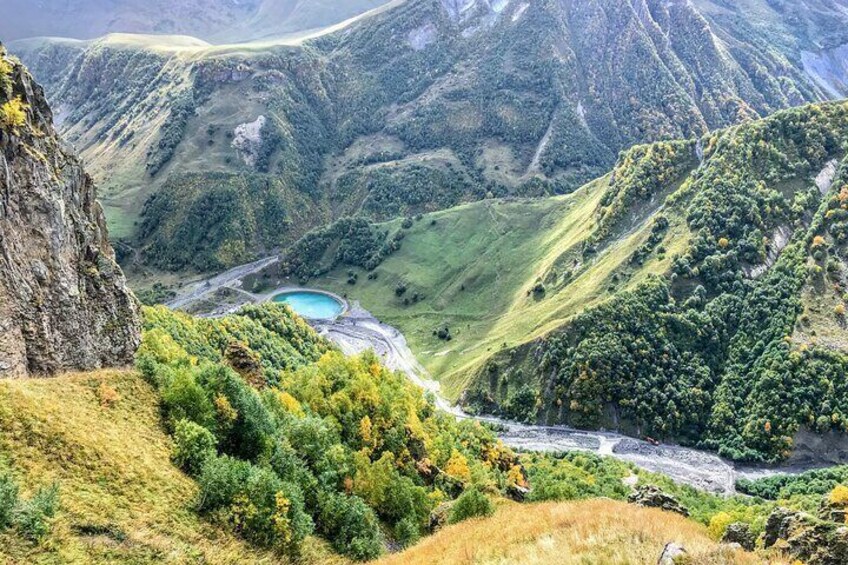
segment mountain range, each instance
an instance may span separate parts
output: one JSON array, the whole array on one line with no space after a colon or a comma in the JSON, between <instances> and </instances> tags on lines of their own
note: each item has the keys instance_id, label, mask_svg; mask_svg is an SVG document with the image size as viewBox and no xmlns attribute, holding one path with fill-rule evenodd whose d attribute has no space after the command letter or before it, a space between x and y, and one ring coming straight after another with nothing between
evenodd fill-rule
<instances>
[{"instance_id":1,"label":"mountain range","mask_svg":"<svg viewBox=\"0 0 848 565\"><path fill-rule=\"evenodd\" d=\"M57 111L59 130L79 149L103 189L102 194L113 235L121 239L123 255L160 269L206 271L229 267L294 242L307 231L353 213L378 220L439 209L482 198L567 193L612 167L620 151L638 142L699 136L711 129L767 115L779 109L839 96L845 89L845 69L838 64L844 34L845 6L840 2L666 2L658 0L499 2L424 0L393 5L311 40L212 45L185 37L114 35L95 40L24 40L11 46L42 80ZM196 224L205 209L216 213Z\"/></svg>"},{"instance_id":2,"label":"mountain range","mask_svg":"<svg viewBox=\"0 0 848 565\"><path fill-rule=\"evenodd\" d=\"M381 559L380 563L798 563L844 565L848 549L848 134L846 0L416 0L335 4L318 0L0 2L0 31L34 72L0 46L0 560L15 563L295 563L337 565ZM331 301L338 317L306 320L284 297Z\"/></svg>"},{"instance_id":3,"label":"mountain range","mask_svg":"<svg viewBox=\"0 0 848 565\"><path fill-rule=\"evenodd\" d=\"M263 37L283 36L336 24L379 6L382 0L347 0L341 3L317 0L192 0L176 2L161 0L84 0L80 1L58 0L3 0L0 4L1 9L16 16L0 22L0 36L7 41L42 36L90 39L110 33L170 34L191 36L210 41L244 41Z\"/></svg>"}]
</instances>

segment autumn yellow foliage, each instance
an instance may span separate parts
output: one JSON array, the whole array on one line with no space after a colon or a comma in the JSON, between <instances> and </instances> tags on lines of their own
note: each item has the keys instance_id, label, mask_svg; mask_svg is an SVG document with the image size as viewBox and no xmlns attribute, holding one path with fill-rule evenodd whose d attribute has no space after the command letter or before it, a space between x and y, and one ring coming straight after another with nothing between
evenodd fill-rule
<instances>
[{"instance_id":1,"label":"autumn yellow foliage","mask_svg":"<svg viewBox=\"0 0 848 565\"><path fill-rule=\"evenodd\" d=\"M710 537L715 540L719 540L723 535L729 525L734 522L734 517L726 512L719 512L710 519L708 530Z\"/></svg>"},{"instance_id":2,"label":"autumn yellow foliage","mask_svg":"<svg viewBox=\"0 0 848 565\"><path fill-rule=\"evenodd\" d=\"M8 130L14 130L23 126L26 122L26 113L29 107L19 96L4 103L0 108L0 126Z\"/></svg>"},{"instance_id":3,"label":"autumn yellow foliage","mask_svg":"<svg viewBox=\"0 0 848 565\"><path fill-rule=\"evenodd\" d=\"M838 506L848 506L848 486L844 485L837 485L831 492L829 496L829 500L831 504Z\"/></svg>"},{"instance_id":4,"label":"autumn yellow foliage","mask_svg":"<svg viewBox=\"0 0 848 565\"><path fill-rule=\"evenodd\" d=\"M450 477L460 482L464 483L469 481L471 477L470 470L467 459L464 455L457 450L454 450L443 471Z\"/></svg>"}]
</instances>

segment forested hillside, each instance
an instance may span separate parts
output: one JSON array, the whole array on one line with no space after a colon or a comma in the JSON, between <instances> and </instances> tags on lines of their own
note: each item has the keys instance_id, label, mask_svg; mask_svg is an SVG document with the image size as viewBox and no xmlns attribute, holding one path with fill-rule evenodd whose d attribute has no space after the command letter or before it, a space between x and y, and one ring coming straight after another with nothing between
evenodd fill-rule
<instances>
[{"instance_id":1,"label":"forested hillside","mask_svg":"<svg viewBox=\"0 0 848 565\"><path fill-rule=\"evenodd\" d=\"M371 559L382 553L386 536L400 547L416 542L429 527L431 513L441 504L456 499L449 517L454 522L477 514L479 506L489 507L483 491L503 492L526 480L515 455L477 422L456 420L453 416L440 412L404 374L387 371L373 355L345 359L284 306L242 308L237 315L218 320L195 319L160 308L146 311L146 332L138 357L138 369L161 393L165 423L176 444L173 461L200 482L200 511L260 547L274 548L292 558L300 555L304 539L315 532L328 540L335 551L359 561Z\"/></svg>"},{"instance_id":2,"label":"forested hillside","mask_svg":"<svg viewBox=\"0 0 848 565\"><path fill-rule=\"evenodd\" d=\"M844 160L848 135L848 106L842 103L785 111L765 120L709 134L697 143L701 162L666 199L663 213L655 217L651 237L629 260L636 266L653 253L666 253L663 234L670 215L683 214L691 236L685 248L673 255L671 268L661 277L652 278L573 318L562 328L533 343L497 353L480 372L465 401L486 411L496 406L510 414L593 427L614 425L639 433L700 443L734 459L773 460L789 456L799 429L822 433L846 430L848 356L845 349L846 254L844 228L848 167ZM583 260L590 261L606 245L605 226L657 193L664 169L676 177L672 152L636 148L622 156L598 212L598 225L582 249ZM842 339L820 329L835 328Z\"/></svg>"},{"instance_id":3,"label":"forested hillside","mask_svg":"<svg viewBox=\"0 0 848 565\"><path fill-rule=\"evenodd\" d=\"M504 2L422 0L406 2L300 46L272 42L214 47L184 38L121 35L88 42L58 40L21 42L14 46L44 82L59 113L60 129L81 149L95 176L103 181L105 205L113 232L142 253L129 255L165 269L221 269L247 260L266 250L291 243L307 230L354 213L381 220L439 209L489 196L566 194L612 167L620 150L639 142L700 136L708 130L841 93L839 67L825 64L844 39L838 23L845 13L801 2L790 19L785 13L793 8L752 0L748 10L715 2L669 4L653 0ZM289 221L269 237L229 231L227 212L218 203L237 186L239 206L257 212L267 196ZM178 231L190 241L210 241L208 249L191 248L203 257L195 262L177 259L178 250L161 248ZM174 210L214 210L215 222L193 223ZM258 177L267 176L271 192L251 190ZM147 202L157 192L174 205ZM194 173L192 183L170 177Z\"/></svg>"},{"instance_id":4,"label":"forested hillside","mask_svg":"<svg viewBox=\"0 0 848 565\"><path fill-rule=\"evenodd\" d=\"M425 367L442 382L444 391L473 411L494 412L513 419L609 428L708 446L733 459L772 460L789 457L802 434L824 435L845 430L847 350L846 331L846 240L848 104L831 103L778 112L772 117L711 133L697 140L639 145L623 153L610 174L566 196L546 199L480 202L429 215L349 230L313 232L284 254L279 266L246 281L256 289L276 285L285 274L361 301L375 315L402 330ZM829 454L801 445L806 456L838 459L845 448L821 445Z\"/></svg>"}]
</instances>

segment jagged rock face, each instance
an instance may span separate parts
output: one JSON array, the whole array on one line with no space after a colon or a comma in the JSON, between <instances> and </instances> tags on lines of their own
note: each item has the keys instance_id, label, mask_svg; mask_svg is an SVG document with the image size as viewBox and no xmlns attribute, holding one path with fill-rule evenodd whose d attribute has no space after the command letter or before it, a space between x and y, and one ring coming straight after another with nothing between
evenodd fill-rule
<instances>
[{"instance_id":1,"label":"jagged rock face","mask_svg":"<svg viewBox=\"0 0 848 565\"><path fill-rule=\"evenodd\" d=\"M95 187L74 153L62 144L53 128L52 115L42 91L21 64L11 61L12 71L5 82L0 81L0 105L18 97L27 105L25 123L15 126L0 123L0 377L39 376L69 370L84 370L129 364L140 341L140 319L137 301L127 287L123 273L117 265L108 239L102 208L96 200Z\"/></svg>"},{"instance_id":2,"label":"jagged rock face","mask_svg":"<svg viewBox=\"0 0 848 565\"><path fill-rule=\"evenodd\" d=\"M747 551L754 551L756 541L748 523L732 523L727 528L721 539L721 543L730 544L737 544Z\"/></svg>"},{"instance_id":3,"label":"jagged rock face","mask_svg":"<svg viewBox=\"0 0 848 565\"><path fill-rule=\"evenodd\" d=\"M792 556L812 565L845 565L848 561L848 527L841 524L819 520L808 514L801 512L795 512L785 508L777 508L768 518L763 536L764 547L780 549Z\"/></svg>"}]
</instances>

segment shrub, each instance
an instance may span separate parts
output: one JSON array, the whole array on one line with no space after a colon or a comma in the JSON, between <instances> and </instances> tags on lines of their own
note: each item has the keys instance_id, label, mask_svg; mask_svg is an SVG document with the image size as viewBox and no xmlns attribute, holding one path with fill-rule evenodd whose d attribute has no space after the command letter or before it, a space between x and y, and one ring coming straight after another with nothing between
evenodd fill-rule
<instances>
[{"instance_id":1,"label":"shrub","mask_svg":"<svg viewBox=\"0 0 848 565\"><path fill-rule=\"evenodd\" d=\"M172 457L174 463L190 475L194 476L199 474L207 460L216 455L216 439L210 431L194 422L184 419L177 422L174 437L175 447Z\"/></svg>"},{"instance_id":2,"label":"shrub","mask_svg":"<svg viewBox=\"0 0 848 565\"><path fill-rule=\"evenodd\" d=\"M5 49L0 45L0 95L4 95L8 97L12 84L11 76L13 72L13 68L10 62L5 57Z\"/></svg>"},{"instance_id":3,"label":"shrub","mask_svg":"<svg viewBox=\"0 0 848 565\"><path fill-rule=\"evenodd\" d=\"M395 537L397 542L400 546L405 548L415 544L420 538L420 527L417 521L412 517L406 517L398 522L398 523L395 527Z\"/></svg>"},{"instance_id":4,"label":"shrub","mask_svg":"<svg viewBox=\"0 0 848 565\"><path fill-rule=\"evenodd\" d=\"M301 543L312 530L312 520L305 514L302 495L295 485L285 483L270 469L263 467L253 467L247 481L243 486L244 490L235 497L231 512L231 518L235 526L249 541L265 547L274 547L291 556L299 556Z\"/></svg>"},{"instance_id":5,"label":"shrub","mask_svg":"<svg viewBox=\"0 0 848 565\"><path fill-rule=\"evenodd\" d=\"M225 455L209 458L203 466L198 480L200 488L199 510L203 512L214 511L230 504L243 487L251 473L251 464Z\"/></svg>"},{"instance_id":6,"label":"shrub","mask_svg":"<svg viewBox=\"0 0 848 565\"><path fill-rule=\"evenodd\" d=\"M0 472L0 531L11 525L18 502L19 492L19 487L8 469L3 468Z\"/></svg>"},{"instance_id":7,"label":"shrub","mask_svg":"<svg viewBox=\"0 0 848 565\"><path fill-rule=\"evenodd\" d=\"M713 516L710 520L708 528L708 532L711 538L718 541L723 536L728 526L735 521L733 516L726 512L719 512Z\"/></svg>"},{"instance_id":8,"label":"shrub","mask_svg":"<svg viewBox=\"0 0 848 565\"><path fill-rule=\"evenodd\" d=\"M321 497L319 523L322 531L337 551L355 559L364 561L376 558L382 551L382 537L376 515L359 497L332 493L328 493Z\"/></svg>"},{"instance_id":9,"label":"shrub","mask_svg":"<svg viewBox=\"0 0 848 565\"><path fill-rule=\"evenodd\" d=\"M23 126L26 122L26 112L29 106L23 102L19 96L0 106L0 123L4 128L13 130Z\"/></svg>"},{"instance_id":10,"label":"shrub","mask_svg":"<svg viewBox=\"0 0 848 565\"><path fill-rule=\"evenodd\" d=\"M198 378L199 383L212 395L218 398L225 398L226 402L218 400L219 412L223 409L229 414L227 424L221 431L219 436L223 451L247 460L254 461L265 455L269 455L272 448L274 427L271 416L258 394L241 377L228 367L220 365L209 365L202 370Z\"/></svg>"},{"instance_id":11,"label":"shrub","mask_svg":"<svg viewBox=\"0 0 848 565\"><path fill-rule=\"evenodd\" d=\"M531 422L536 412L537 393L530 384L524 384L518 389L511 392L505 401L503 407L504 411L509 418L524 422Z\"/></svg>"},{"instance_id":12,"label":"shrub","mask_svg":"<svg viewBox=\"0 0 848 565\"><path fill-rule=\"evenodd\" d=\"M494 506L489 497L477 488L473 488L464 492L455 502L450 511L449 518L449 523L454 524L474 517L491 516L494 512Z\"/></svg>"},{"instance_id":13,"label":"shrub","mask_svg":"<svg viewBox=\"0 0 848 565\"><path fill-rule=\"evenodd\" d=\"M15 513L14 522L19 532L26 538L32 541L40 541L50 530L50 520L54 517L59 505L59 491L58 484L54 483L52 486L40 488L33 498L20 504Z\"/></svg>"},{"instance_id":14,"label":"shrub","mask_svg":"<svg viewBox=\"0 0 848 565\"><path fill-rule=\"evenodd\" d=\"M467 459L460 451L454 449L449 460L446 462L444 473L452 479L463 484L467 482L471 479L471 474Z\"/></svg>"},{"instance_id":15,"label":"shrub","mask_svg":"<svg viewBox=\"0 0 848 565\"><path fill-rule=\"evenodd\" d=\"M848 486L844 485L837 485L829 495L828 499L830 503L837 506L844 507L848 506Z\"/></svg>"},{"instance_id":16,"label":"shrub","mask_svg":"<svg viewBox=\"0 0 848 565\"><path fill-rule=\"evenodd\" d=\"M204 390L197 382L193 373L190 369L177 369L162 390L162 401L170 426L181 420L186 419L204 427L213 427L215 422L214 411L212 404Z\"/></svg>"}]
</instances>

